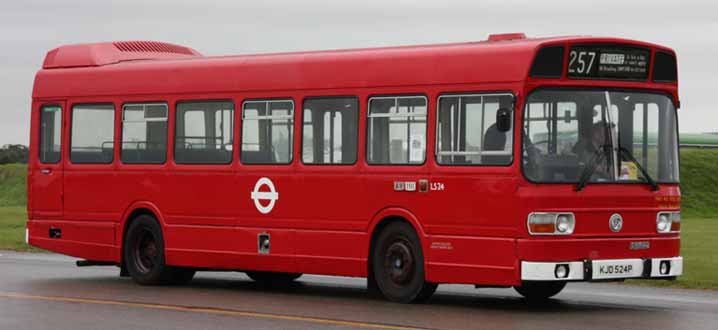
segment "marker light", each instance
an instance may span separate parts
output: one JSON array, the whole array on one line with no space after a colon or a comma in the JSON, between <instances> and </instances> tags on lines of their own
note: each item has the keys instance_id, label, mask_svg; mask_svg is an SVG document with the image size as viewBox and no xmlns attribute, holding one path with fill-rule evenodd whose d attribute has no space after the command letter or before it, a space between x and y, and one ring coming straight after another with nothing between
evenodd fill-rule
<instances>
[{"instance_id":1,"label":"marker light","mask_svg":"<svg viewBox=\"0 0 718 330\"><path fill-rule=\"evenodd\" d=\"M575 226L575 216L571 213L538 212L529 214L528 223L528 229L530 234L535 235L568 235L573 233Z\"/></svg>"},{"instance_id":2,"label":"marker light","mask_svg":"<svg viewBox=\"0 0 718 330\"><path fill-rule=\"evenodd\" d=\"M680 232L680 220L681 222L680 212L659 212L657 216L656 225L656 229L658 233L676 233Z\"/></svg>"}]
</instances>

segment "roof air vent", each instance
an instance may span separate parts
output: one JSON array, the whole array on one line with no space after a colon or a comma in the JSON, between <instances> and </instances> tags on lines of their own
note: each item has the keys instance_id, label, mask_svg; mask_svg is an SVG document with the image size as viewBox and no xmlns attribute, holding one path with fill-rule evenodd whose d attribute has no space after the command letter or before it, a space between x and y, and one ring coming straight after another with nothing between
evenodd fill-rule
<instances>
[{"instance_id":1,"label":"roof air vent","mask_svg":"<svg viewBox=\"0 0 718 330\"><path fill-rule=\"evenodd\" d=\"M100 66L118 63L127 61L148 60L164 60L196 58L202 55L191 48L167 43L152 41L120 41L118 42L107 42L84 44L69 45L61 46L48 52L43 65L44 69Z\"/></svg>"},{"instance_id":2,"label":"roof air vent","mask_svg":"<svg viewBox=\"0 0 718 330\"><path fill-rule=\"evenodd\" d=\"M123 52L139 52L162 53L169 53L189 55L195 55L189 48L162 42L148 41L122 41L120 42L113 42L114 46L119 50Z\"/></svg>"},{"instance_id":3,"label":"roof air vent","mask_svg":"<svg viewBox=\"0 0 718 330\"><path fill-rule=\"evenodd\" d=\"M504 34L493 34L489 35L488 40L489 42L502 41L515 40L526 39L526 35L523 33L508 33Z\"/></svg>"}]
</instances>

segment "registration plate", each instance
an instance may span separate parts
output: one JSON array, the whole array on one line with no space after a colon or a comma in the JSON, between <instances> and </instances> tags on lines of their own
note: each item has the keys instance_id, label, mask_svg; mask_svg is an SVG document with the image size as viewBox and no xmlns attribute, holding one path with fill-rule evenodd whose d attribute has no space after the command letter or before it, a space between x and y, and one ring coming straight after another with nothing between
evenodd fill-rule
<instances>
[{"instance_id":1,"label":"registration plate","mask_svg":"<svg viewBox=\"0 0 718 330\"><path fill-rule=\"evenodd\" d=\"M639 259L626 259L624 260L601 260L593 261L592 267L593 273L592 279L605 279L624 278L641 277L643 272L643 261Z\"/></svg>"}]
</instances>

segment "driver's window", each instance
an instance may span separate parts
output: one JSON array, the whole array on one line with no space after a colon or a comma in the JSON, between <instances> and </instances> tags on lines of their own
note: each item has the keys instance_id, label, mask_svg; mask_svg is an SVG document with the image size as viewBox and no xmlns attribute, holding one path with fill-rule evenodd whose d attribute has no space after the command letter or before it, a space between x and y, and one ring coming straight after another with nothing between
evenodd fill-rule
<instances>
[{"instance_id":1,"label":"driver's window","mask_svg":"<svg viewBox=\"0 0 718 330\"><path fill-rule=\"evenodd\" d=\"M441 95L438 100L436 157L437 163L444 165L508 165L512 163L513 127L509 127L508 132L500 129L496 120L499 109L511 110L513 106L513 97L509 94L466 94L464 95Z\"/></svg>"}]
</instances>

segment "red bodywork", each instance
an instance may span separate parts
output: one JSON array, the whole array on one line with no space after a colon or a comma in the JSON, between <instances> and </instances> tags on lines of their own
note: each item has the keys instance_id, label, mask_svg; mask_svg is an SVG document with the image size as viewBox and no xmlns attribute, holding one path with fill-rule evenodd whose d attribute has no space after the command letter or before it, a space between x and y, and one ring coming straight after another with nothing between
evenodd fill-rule
<instances>
[{"instance_id":1,"label":"red bodywork","mask_svg":"<svg viewBox=\"0 0 718 330\"><path fill-rule=\"evenodd\" d=\"M96 44L83 53L81 45L63 55L63 47L50 52L44 68L36 75L32 107L31 149L29 165L29 244L45 249L90 260L120 262L124 230L134 211L152 212L162 224L168 264L222 269L261 270L367 277L367 263L373 229L384 220L398 217L410 222L422 238L428 282L498 285L520 284L520 261L581 260L591 258L669 257L679 256L679 234L657 235L654 219L658 210L679 210L679 185L661 185L660 191L652 191L648 185L594 184L577 193L572 184L535 184L527 181L521 171L521 129L514 130L513 163L509 166L441 166L434 161L437 96L447 93L500 91L513 93L517 98L514 122L520 124L525 96L539 86L580 86L653 90L668 93L678 105L677 83L582 80L529 78L529 68L540 46L579 43L617 43L675 52L662 46L614 38L569 37L565 38L507 40L424 46L205 58L189 48L175 56L138 51L135 56L118 56L111 44ZM235 106L235 123L240 123L242 101L260 98L291 98L295 101L294 160L290 165L247 165L239 162L239 141L235 141L233 162L228 165L185 165L173 163L174 107L179 100L231 100ZM367 102L372 95L424 94L428 99L426 163L415 166L378 166L365 163ZM354 165L306 165L301 162L301 102L308 96L358 96L360 108L358 160ZM165 102L169 105L168 161L160 165L133 165L120 162L121 108L125 102ZM112 164L74 164L69 161L70 110L75 103L109 103L115 106L115 156ZM38 163L39 108L49 104L63 107L62 161L55 166ZM527 231L527 214L538 211L574 211L577 221L575 234L568 236L530 236ZM260 177L270 177L281 196L271 214L264 215L257 211L249 195ZM393 181L417 181L423 179L444 184L445 191L394 192ZM623 213L626 224L622 233L611 233L607 220L614 211ZM264 232L272 235L272 253L265 255L257 252L257 235ZM650 250L630 251L631 240L651 241ZM52 228L62 228L62 239L50 239L47 232ZM241 137L241 125L236 124L234 136Z\"/></svg>"}]
</instances>

